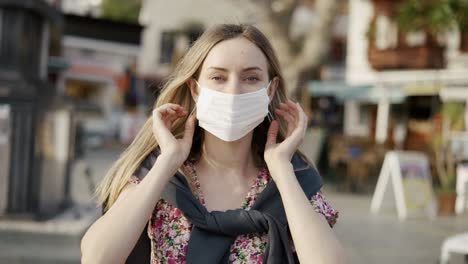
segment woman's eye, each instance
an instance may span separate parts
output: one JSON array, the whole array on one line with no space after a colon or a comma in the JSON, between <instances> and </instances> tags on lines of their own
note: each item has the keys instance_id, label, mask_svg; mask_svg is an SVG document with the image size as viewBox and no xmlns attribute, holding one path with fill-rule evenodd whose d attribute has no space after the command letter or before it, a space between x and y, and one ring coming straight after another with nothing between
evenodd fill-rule
<instances>
[{"instance_id":1,"label":"woman's eye","mask_svg":"<svg viewBox=\"0 0 468 264\"><path fill-rule=\"evenodd\" d=\"M219 76L214 76L210 78L212 79L211 80L217 81L221 81L223 78Z\"/></svg>"},{"instance_id":2,"label":"woman's eye","mask_svg":"<svg viewBox=\"0 0 468 264\"><path fill-rule=\"evenodd\" d=\"M253 76L249 77L246 79L249 81L258 81L259 79L257 77Z\"/></svg>"}]
</instances>

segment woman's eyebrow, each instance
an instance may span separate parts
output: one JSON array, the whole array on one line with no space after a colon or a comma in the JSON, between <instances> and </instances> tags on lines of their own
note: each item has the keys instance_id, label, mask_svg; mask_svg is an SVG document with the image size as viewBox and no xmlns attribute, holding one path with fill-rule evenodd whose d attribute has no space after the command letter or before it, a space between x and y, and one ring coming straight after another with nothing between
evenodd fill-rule
<instances>
[{"instance_id":1,"label":"woman's eyebrow","mask_svg":"<svg viewBox=\"0 0 468 264\"><path fill-rule=\"evenodd\" d=\"M263 70L259 67L255 66L251 67L248 67L243 69L242 71L244 72L254 70L262 71ZM212 66L212 67L207 68L209 69L218 70L218 71L222 71L226 72L229 71L229 70L225 68Z\"/></svg>"},{"instance_id":2,"label":"woman's eyebrow","mask_svg":"<svg viewBox=\"0 0 468 264\"><path fill-rule=\"evenodd\" d=\"M243 69L244 73L246 71L256 70L261 71L263 70L259 67L253 66L255 67L251 67L245 68Z\"/></svg>"}]
</instances>

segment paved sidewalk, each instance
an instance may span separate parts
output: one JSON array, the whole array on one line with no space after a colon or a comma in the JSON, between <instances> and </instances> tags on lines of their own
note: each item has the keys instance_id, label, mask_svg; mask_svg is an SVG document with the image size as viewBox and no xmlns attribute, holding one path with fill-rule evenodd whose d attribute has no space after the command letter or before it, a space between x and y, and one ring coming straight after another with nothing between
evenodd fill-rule
<instances>
[{"instance_id":1,"label":"paved sidewalk","mask_svg":"<svg viewBox=\"0 0 468 264\"><path fill-rule=\"evenodd\" d=\"M94 202L92 202L92 192L90 191L88 178L86 176L85 169L90 166L92 179L96 183L103 177L107 169L123 150L120 146L112 148L90 151L84 160L77 162L72 169L71 179L72 185L71 194L76 205L65 212L49 220L41 222L22 220L8 220L2 219L0 222L0 264L76 264L80 263L80 244L82 236L87 229L100 215L100 209L96 207Z\"/></svg>"},{"instance_id":2,"label":"paved sidewalk","mask_svg":"<svg viewBox=\"0 0 468 264\"><path fill-rule=\"evenodd\" d=\"M344 245L353 264L359 264L392 264L396 263L403 264L434 264L438 263L442 243L446 237L462 232L468 232L468 215L453 217L439 217L433 220L423 218L411 219L401 222L397 218L395 210L387 210L377 215L370 215L369 210L371 197L368 195L339 194L330 191L326 192L328 199L336 209L340 211L340 217L335 228L337 235ZM465 264L463 256L456 255L451 258L451 264Z\"/></svg>"}]
</instances>

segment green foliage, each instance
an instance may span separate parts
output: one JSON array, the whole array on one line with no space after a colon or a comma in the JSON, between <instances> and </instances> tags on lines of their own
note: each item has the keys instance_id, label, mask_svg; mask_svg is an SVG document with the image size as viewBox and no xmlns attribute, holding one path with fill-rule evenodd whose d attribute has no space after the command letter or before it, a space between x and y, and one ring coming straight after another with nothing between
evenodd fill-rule
<instances>
[{"instance_id":1,"label":"green foliage","mask_svg":"<svg viewBox=\"0 0 468 264\"><path fill-rule=\"evenodd\" d=\"M450 130L454 130L458 131L463 130L464 122L464 114L465 108L463 104L462 103L452 102L448 102L443 104L442 110L442 114L444 119L449 121L450 126Z\"/></svg>"},{"instance_id":2,"label":"green foliage","mask_svg":"<svg viewBox=\"0 0 468 264\"><path fill-rule=\"evenodd\" d=\"M129 22L133 23L137 23L142 1L140 0L103 0L101 8L102 8L102 17L113 20Z\"/></svg>"},{"instance_id":3,"label":"green foliage","mask_svg":"<svg viewBox=\"0 0 468 264\"><path fill-rule=\"evenodd\" d=\"M400 5L397 20L400 28L407 32L414 31L424 31L434 35L451 30L456 24L455 15L450 4L450 0L407 0Z\"/></svg>"},{"instance_id":4,"label":"green foliage","mask_svg":"<svg viewBox=\"0 0 468 264\"><path fill-rule=\"evenodd\" d=\"M457 24L461 32L468 32L468 0L450 0L450 5L452 10L453 10Z\"/></svg>"},{"instance_id":5,"label":"green foliage","mask_svg":"<svg viewBox=\"0 0 468 264\"><path fill-rule=\"evenodd\" d=\"M435 191L440 193L441 192L454 192L456 189L456 174L448 174L444 179L444 181L441 181L440 185L435 188Z\"/></svg>"}]
</instances>

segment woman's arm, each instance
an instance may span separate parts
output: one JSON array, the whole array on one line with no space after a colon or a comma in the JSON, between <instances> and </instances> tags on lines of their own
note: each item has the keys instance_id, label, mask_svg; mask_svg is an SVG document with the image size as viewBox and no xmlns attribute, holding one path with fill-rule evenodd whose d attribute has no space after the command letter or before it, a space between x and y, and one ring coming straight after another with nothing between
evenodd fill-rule
<instances>
[{"instance_id":1,"label":"woman's arm","mask_svg":"<svg viewBox=\"0 0 468 264\"><path fill-rule=\"evenodd\" d=\"M291 234L298 257L301 263L324 263L328 264L339 263L346 263L344 251L340 243L323 215L317 213L302 189L294 173L292 165L290 161L279 161L275 167L270 171L280 192L286 213Z\"/></svg>"},{"instance_id":2,"label":"woman's arm","mask_svg":"<svg viewBox=\"0 0 468 264\"><path fill-rule=\"evenodd\" d=\"M87 231L82 239L81 243L82 263L124 263L134 247L153 211L168 181L176 172L178 168L178 164L174 164L174 159L163 155L159 155L153 167L138 185L129 184L119 196L119 197L109 210L92 225Z\"/></svg>"},{"instance_id":3,"label":"woman's arm","mask_svg":"<svg viewBox=\"0 0 468 264\"><path fill-rule=\"evenodd\" d=\"M281 195L294 245L296 249L298 257L301 263L312 263L331 264L346 263L344 252L340 244L323 216L315 212L314 208L306 196L295 175L291 161L293 155L303 140L307 126L307 117L299 104L289 100L285 103L280 103L280 108L275 109L275 113L287 123L287 130L285 139L281 142L277 144L277 136L279 129L279 124L277 120L272 121L268 133L264 156L266 162L271 175L276 184Z\"/></svg>"},{"instance_id":4,"label":"woman's arm","mask_svg":"<svg viewBox=\"0 0 468 264\"><path fill-rule=\"evenodd\" d=\"M173 122L179 118L186 117L188 112L179 105L167 103L153 110L152 121L152 131L161 151L154 164L139 185L132 185L120 194L117 200L104 215L93 224L88 230L81 241L82 263L124 263L134 247L153 211L167 183L186 159L191 148L196 119L194 114L186 119L184 134L182 138L175 138L170 130Z\"/></svg>"}]
</instances>

